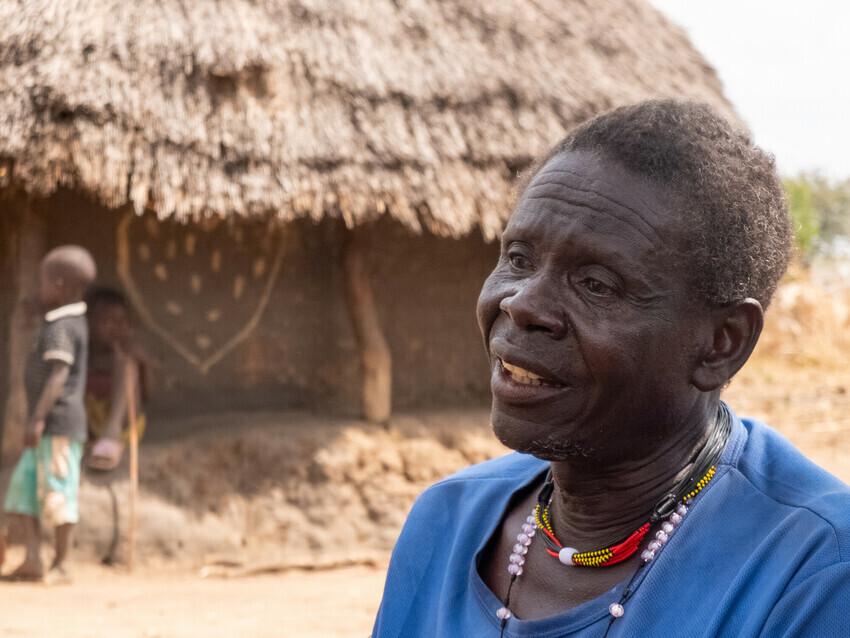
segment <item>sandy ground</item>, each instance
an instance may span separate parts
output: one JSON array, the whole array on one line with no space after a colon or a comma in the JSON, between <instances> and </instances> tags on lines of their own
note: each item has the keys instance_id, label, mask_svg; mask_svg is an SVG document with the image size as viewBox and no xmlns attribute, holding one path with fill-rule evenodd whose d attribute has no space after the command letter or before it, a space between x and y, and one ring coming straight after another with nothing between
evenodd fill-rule
<instances>
[{"instance_id":1,"label":"sandy ground","mask_svg":"<svg viewBox=\"0 0 850 638\"><path fill-rule=\"evenodd\" d=\"M311 638L365 638L370 632L383 581L383 570L371 568L350 568L319 572L292 571L283 575L230 579L203 579L195 575L146 572L130 574L112 569L78 566L73 586L52 587L3 583L0 587L0 637L123 638L184 638L202 636L206 638L273 638L288 637Z\"/></svg>"}]
</instances>

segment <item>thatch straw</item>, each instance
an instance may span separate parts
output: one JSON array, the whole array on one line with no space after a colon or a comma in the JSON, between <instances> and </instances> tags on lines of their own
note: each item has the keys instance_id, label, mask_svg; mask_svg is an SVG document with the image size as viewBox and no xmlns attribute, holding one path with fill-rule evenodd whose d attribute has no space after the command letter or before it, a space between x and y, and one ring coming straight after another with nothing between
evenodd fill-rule
<instances>
[{"instance_id":1,"label":"thatch straw","mask_svg":"<svg viewBox=\"0 0 850 638\"><path fill-rule=\"evenodd\" d=\"M10 0L0 4L0 185L46 196L62 185L90 193L112 208L128 204L182 220L207 216L275 214L284 219L340 215L351 225L387 212L411 227L457 237L478 225L490 237L502 226L512 177L577 122L607 107L655 96L684 96L707 101L730 113L717 77L680 31L642 0L231 0L227 2L167 0Z\"/></svg>"}]
</instances>

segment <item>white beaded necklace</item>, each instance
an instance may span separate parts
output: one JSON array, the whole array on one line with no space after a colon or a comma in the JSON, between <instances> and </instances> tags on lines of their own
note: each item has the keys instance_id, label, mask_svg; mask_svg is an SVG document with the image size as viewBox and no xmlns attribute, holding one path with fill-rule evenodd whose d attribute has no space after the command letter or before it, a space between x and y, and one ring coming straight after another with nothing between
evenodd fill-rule
<instances>
[{"instance_id":1,"label":"white beaded necklace","mask_svg":"<svg viewBox=\"0 0 850 638\"><path fill-rule=\"evenodd\" d=\"M508 606L510 597L510 591L514 583L523 573L527 554L538 529L534 516L530 515L525 520L517 537L508 561L507 571L511 578L505 604L496 611L496 616L501 622L503 628L509 618L513 616ZM688 511L688 506L682 503L671 513L656 532L653 539L641 553L642 566L651 562L668 542L683 521ZM625 614L624 599L609 605L609 612L613 620L621 617ZM564 547L563 556L558 558L564 566L573 566L570 554L576 552L574 548Z\"/></svg>"}]
</instances>

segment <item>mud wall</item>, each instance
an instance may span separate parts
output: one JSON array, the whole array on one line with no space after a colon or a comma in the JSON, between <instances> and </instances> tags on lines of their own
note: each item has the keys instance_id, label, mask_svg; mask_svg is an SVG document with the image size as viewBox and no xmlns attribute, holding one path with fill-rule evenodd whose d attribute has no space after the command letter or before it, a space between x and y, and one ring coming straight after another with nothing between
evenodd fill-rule
<instances>
[{"instance_id":1,"label":"mud wall","mask_svg":"<svg viewBox=\"0 0 850 638\"><path fill-rule=\"evenodd\" d=\"M116 286L131 295L139 339L155 363L155 382L149 412L165 414L192 414L223 410L304 408L350 416L358 410L358 362L342 291L340 254L346 228L338 220L303 221L283 226L260 223L205 222L184 226L147 215L140 218L127 211L107 210L77 194L65 192L33 205L47 218L47 246L73 241L90 248L99 266L100 283ZM394 358L394 407L400 409L486 402L488 373L474 318L474 305L481 283L494 263L499 249L475 235L459 240L414 235L393 221L383 219L369 228L369 264L381 318Z\"/></svg>"}]
</instances>

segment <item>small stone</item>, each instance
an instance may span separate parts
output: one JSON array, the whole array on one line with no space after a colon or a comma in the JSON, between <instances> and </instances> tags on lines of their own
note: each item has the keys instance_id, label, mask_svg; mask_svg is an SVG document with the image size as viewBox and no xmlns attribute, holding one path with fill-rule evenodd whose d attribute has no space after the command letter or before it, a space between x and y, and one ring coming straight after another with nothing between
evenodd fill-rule
<instances>
[{"instance_id":1,"label":"small stone","mask_svg":"<svg viewBox=\"0 0 850 638\"><path fill-rule=\"evenodd\" d=\"M530 524L535 524L535 517L531 515L527 517L526 522Z\"/></svg>"},{"instance_id":2,"label":"small stone","mask_svg":"<svg viewBox=\"0 0 850 638\"><path fill-rule=\"evenodd\" d=\"M647 549L654 552L658 550L662 547L662 543L661 542L657 540L653 540L648 544Z\"/></svg>"},{"instance_id":3,"label":"small stone","mask_svg":"<svg viewBox=\"0 0 850 638\"><path fill-rule=\"evenodd\" d=\"M516 553L512 553L509 558L509 562L512 563L516 564L520 564L524 562L524 560L521 555L520 555Z\"/></svg>"},{"instance_id":4,"label":"small stone","mask_svg":"<svg viewBox=\"0 0 850 638\"><path fill-rule=\"evenodd\" d=\"M501 607L496 611L496 615L499 620L505 620L509 619L512 615L509 609L505 607Z\"/></svg>"},{"instance_id":5,"label":"small stone","mask_svg":"<svg viewBox=\"0 0 850 638\"><path fill-rule=\"evenodd\" d=\"M511 563L508 567L508 573L514 576L520 576L522 573L522 566L515 564Z\"/></svg>"},{"instance_id":6,"label":"small stone","mask_svg":"<svg viewBox=\"0 0 850 638\"><path fill-rule=\"evenodd\" d=\"M641 554L641 559L646 563L647 563L654 559L655 555L655 551L650 549L645 549Z\"/></svg>"},{"instance_id":7,"label":"small stone","mask_svg":"<svg viewBox=\"0 0 850 638\"><path fill-rule=\"evenodd\" d=\"M675 530L675 526L672 523L668 522L664 522L661 526L662 530L669 535L670 534Z\"/></svg>"},{"instance_id":8,"label":"small stone","mask_svg":"<svg viewBox=\"0 0 850 638\"><path fill-rule=\"evenodd\" d=\"M655 538L662 543L662 544L667 542L669 538L669 535L665 532L662 530L660 530L655 533Z\"/></svg>"},{"instance_id":9,"label":"small stone","mask_svg":"<svg viewBox=\"0 0 850 638\"><path fill-rule=\"evenodd\" d=\"M531 540L530 536L524 533L520 533L517 537L518 542L524 545L529 545Z\"/></svg>"},{"instance_id":10,"label":"small stone","mask_svg":"<svg viewBox=\"0 0 850 638\"><path fill-rule=\"evenodd\" d=\"M619 618L623 616L625 611L623 605L619 603L612 603L609 607L609 612L611 616L615 618Z\"/></svg>"},{"instance_id":11,"label":"small stone","mask_svg":"<svg viewBox=\"0 0 850 638\"><path fill-rule=\"evenodd\" d=\"M569 547L563 547L559 552L558 557L560 562L565 565L570 566L574 566L573 559L573 555L578 552L575 548Z\"/></svg>"},{"instance_id":12,"label":"small stone","mask_svg":"<svg viewBox=\"0 0 850 638\"><path fill-rule=\"evenodd\" d=\"M687 506L683 504L681 504L676 508L676 513L683 517L687 514L688 510Z\"/></svg>"},{"instance_id":13,"label":"small stone","mask_svg":"<svg viewBox=\"0 0 850 638\"><path fill-rule=\"evenodd\" d=\"M524 523L521 528L524 533L528 534L534 530L534 526L528 523Z\"/></svg>"},{"instance_id":14,"label":"small stone","mask_svg":"<svg viewBox=\"0 0 850 638\"><path fill-rule=\"evenodd\" d=\"M670 515L669 520L672 524L679 526L683 520L683 517L676 512L675 512Z\"/></svg>"}]
</instances>

